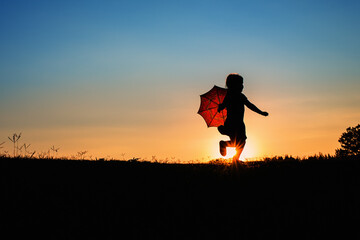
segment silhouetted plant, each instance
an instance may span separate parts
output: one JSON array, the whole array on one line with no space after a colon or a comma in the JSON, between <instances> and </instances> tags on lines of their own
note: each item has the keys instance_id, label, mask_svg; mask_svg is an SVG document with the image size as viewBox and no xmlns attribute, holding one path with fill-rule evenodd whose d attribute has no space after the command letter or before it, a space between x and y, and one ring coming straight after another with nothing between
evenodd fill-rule
<instances>
[{"instance_id":1,"label":"silhouetted plant","mask_svg":"<svg viewBox=\"0 0 360 240\"><path fill-rule=\"evenodd\" d=\"M49 151L45 152L39 152L37 155L38 159L44 159L49 158Z\"/></svg>"},{"instance_id":2,"label":"silhouetted plant","mask_svg":"<svg viewBox=\"0 0 360 240\"><path fill-rule=\"evenodd\" d=\"M133 157L133 158L127 161L132 162L137 162L141 159L139 158L137 158Z\"/></svg>"},{"instance_id":3,"label":"silhouetted plant","mask_svg":"<svg viewBox=\"0 0 360 240\"><path fill-rule=\"evenodd\" d=\"M338 141L341 145L341 149L336 149L336 156L349 156L356 155L354 156L360 155L360 124L359 124L355 127L350 127L346 129L346 132L342 133L342 134Z\"/></svg>"},{"instance_id":4,"label":"silhouetted plant","mask_svg":"<svg viewBox=\"0 0 360 240\"><path fill-rule=\"evenodd\" d=\"M55 158L55 154L57 157L58 150L61 148L57 148L53 145L50 149L53 153L53 156L51 157Z\"/></svg>"},{"instance_id":5,"label":"silhouetted plant","mask_svg":"<svg viewBox=\"0 0 360 240\"><path fill-rule=\"evenodd\" d=\"M13 144L13 155L15 158L18 154L18 142L21 137L21 131L19 135L15 133L13 134L12 138L8 137L8 138Z\"/></svg>"},{"instance_id":6,"label":"silhouetted plant","mask_svg":"<svg viewBox=\"0 0 360 240\"><path fill-rule=\"evenodd\" d=\"M0 142L0 149L4 148L3 147L2 145L6 142L2 142L1 144ZM0 153L1 156L4 156L4 154Z\"/></svg>"},{"instance_id":7,"label":"silhouetted plant","mask_svg":"<svg viewBox=\"0 0 360 240\"><path fill-rule=\"evenodd\" d=\"M29 158L32 158L36 152L37 151L33 151L30 155Z\"/></svg>"},{"instance_id":8,"label":"silhouetted plant","mask_svg":"<svg viewBox=\"0 0 360 240\"><path fill-rule=\"evenodd\" d=\"M22 156L27 157L28 157L32 158L36 152L37 151L29 151L28 149L31 145L32 144L28 144L28 145L24 143L19 149L21 152L23 148L24 150L24 155Z\"/></svg>"},{"instance_id":9,"label":"silhouetted plant","mask_svg":"<svg viewBox=\"0 0 360 240\"><path fill-rule=\"evenodd\" d=\"M230 162L228 160L221 158L217 159L210 160L208 163L210 164L217 165L229 165Z\"/></svg>"},{"instance_id":10,"label":"silhouetted plant","mask_svg":"<svg viewBox=\"0 0 360 240\"><path fill-rule=\"evenodd\" d=\"M86 154L88 151L81 151L77 152L77 155L79 159L84 160L84 158Z\"/></svg>"}]
</instances>

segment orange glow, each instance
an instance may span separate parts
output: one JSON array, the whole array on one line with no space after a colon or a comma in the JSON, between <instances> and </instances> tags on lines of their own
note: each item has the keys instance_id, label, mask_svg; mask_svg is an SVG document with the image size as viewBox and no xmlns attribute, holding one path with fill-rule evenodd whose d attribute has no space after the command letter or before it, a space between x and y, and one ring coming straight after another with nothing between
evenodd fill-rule
<instances>
[{"instance_id":1,"label":"orange glow","mask_svg":"<svg viewBox=\"0 0 360 240\"><path fill-rule=\"evenodd\" d=\"M252 141L247 141L247 142L243 151L240 157L240 160L250 160L255 158L260 156L259 155L262 153L259 151L257 151L257 148Z\"/></svg>"},{"instance_id":2,"label":"orange glow","mask_svg":"<svg viewBox=\"0 0 360 240\"><path fill-rule=\"evenodd\" d=\"M224 157L225 159L232 158L233 158L236 153L236 148L234 147L227 147L226 149L226 153L227 153L225 157Z\"/></svg>"},{"instance_id":3,"label":"orange glow","mask_svg":"<svg viewBox=\"0 0 360 240\"><path fill-rule=\"evenodd\" d=\"M252 160L256 158L257 157L259 157L258 154L262 154L256 150L256 147L254 147L254 143L249 141L246 144L244 149L241 155L240 156L240 160L244 161L248 160ZM227 152L226 156L224 158L220 153L218 144L214 144L212 150L212 158L217 159L221 158L224 159L232 159L232 158L236 153L236 149L233 147L228 147L226 148ZM214 141L215 143L218 141Z\"/></svg>"}]
</instances>

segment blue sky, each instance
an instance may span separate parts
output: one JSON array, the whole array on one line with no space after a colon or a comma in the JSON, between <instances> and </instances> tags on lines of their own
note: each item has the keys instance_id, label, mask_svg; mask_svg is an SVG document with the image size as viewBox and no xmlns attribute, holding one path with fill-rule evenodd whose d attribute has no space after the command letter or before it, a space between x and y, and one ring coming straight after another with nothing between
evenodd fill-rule
<instances>
[{"instance_id":1,"label":"blue sky","mask_svg":"<svg viewBox=\"0 0 360 240\"><path fill-rule=\"evenodd\" d=\"M85 148L97 155L105 151L116 157L120 151L132 155L150 156L153 149L161 156L177 155L182 159L197 158L210 155L209 150L216 147L219 135L214 129L207 129L196 114L200 96L215 84L223 86L226 75L231 72L238 72L245 77L245 94L257 105L270 113L269 119L255 120L260 117L249 114L248 130L258 138L252 144L258 149L251 155L313 153L317 151L329 152L337 145L337 137L346 127L357 123L359 109L360 45L360 3L356 1L0 1L0 80L0 108L2 115L0 122L0 134L5 138L14 132L23 131L39 149L55 144L62 146L64 155L75 152L77 148ZM291 145L280 148L291 137L284 135L282 129L272 132L273 126L294 127L291 136L298 136L308 131L301 149L292 147L298 140ZM307 146L310 142L325 142L316 149ZM53 130L62 132L61 136L51 136ZM108 134L112 129L120 129L118 134ZM274 137L278 139L277 146L271 146ZM108 137L113 139L111 144L105 141ZM141 151L134 147L142 143ZM326 124L322 124L325 119L332 119ZM75 134L80 127L83 132ZM68 139L79 139L73 143Z\"/></svg>"}]
</instances>

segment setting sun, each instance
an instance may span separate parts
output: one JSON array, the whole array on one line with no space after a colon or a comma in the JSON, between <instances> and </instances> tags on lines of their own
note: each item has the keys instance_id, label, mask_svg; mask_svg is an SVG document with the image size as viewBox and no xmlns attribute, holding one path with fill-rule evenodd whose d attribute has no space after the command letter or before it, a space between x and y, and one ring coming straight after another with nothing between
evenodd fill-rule
<instances>
[{"instance_id":1,"label":"setting sun","mask_svg":"<svg viewBox=\"0 0 360 240\"><path fill-rule=\"evenodd\" d=\"M234 157L234 156L236 153L236 148L234 147L227 147L226 150L227 152L225 153L227 153L225 157L223 158L227 158L226 159Z\"/></svg>"},{"instance_id":2,"label":"setting sun","mask_svg":"<svg viewBox=\"0 0 360 240\"><path fill-rule=\"evenodd\" d=\"M256 148L253 143L253 142L248 141L245 146L240 158L241 161L244 161L258 157L259 152L257 152ZM220 158L226 159L230 159L236 154L236 150L235 147L227 147L226 150L226 156L224 157L220 154L218 144L214 147L212 151L213 153L213 158L217 159Z\"/></svg>"}]
</instances>

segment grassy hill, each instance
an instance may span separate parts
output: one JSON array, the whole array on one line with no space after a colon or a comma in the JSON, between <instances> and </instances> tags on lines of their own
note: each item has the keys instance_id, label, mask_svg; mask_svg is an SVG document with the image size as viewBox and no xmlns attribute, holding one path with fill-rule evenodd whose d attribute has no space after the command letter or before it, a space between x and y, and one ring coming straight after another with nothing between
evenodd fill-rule
<instances>
[{"instance_id":1,"label":"grassy hill","mask_svg":"<svg viewBox=\"0 0 360 240\"><path fill-rule=\"evenodd\" d=\"M24 234L28 237L44 237L48 239L270 239L324 239L328 237L340 237L344 239L355 239L360 237L358 226L360 219L360 157L338 159L330 157L316 157L301 161L291 158L275 158L260 162L243 163L236 166L222 164L218 161L211 164L166 164L131 161L91 161L0 158L2 202L1 206L2 232L9 232L13 239Z\"/></svg>"}]
</instances>

